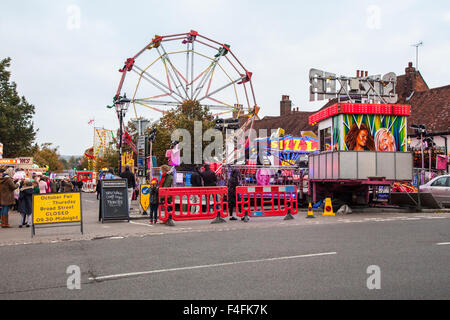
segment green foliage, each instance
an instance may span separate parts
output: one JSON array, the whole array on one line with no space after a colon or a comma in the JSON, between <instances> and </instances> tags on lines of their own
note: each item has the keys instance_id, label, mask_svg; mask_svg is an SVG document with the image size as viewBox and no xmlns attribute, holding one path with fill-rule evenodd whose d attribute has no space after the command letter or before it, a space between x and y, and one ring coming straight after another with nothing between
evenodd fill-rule
<instances>
[{"instance_id":1,"label":"green foliage","mask_svg":"<svg viewBox=\"0 0 450 320\"><path fill-rule=\"evenodd\" d=\"M31 156L33 152L32 148L36 133L33 125L32 118L35 112L35 107L27 102L24 96L19 97L16 89L17 85L10 81L11 73L6 69L10 67L11 58L0 60L0 141L4 146L4 158L11 158L23 156Z\"/></svg>"},{"instance_id":2,"label":"green foliage","mask_svg":"<svg viewBox=\"0 0 450 320\"><path fill-rule=\"evenodd\" d=\"M52 147L52 143L43 143L40 147L36 144L33 148L33 157L34 163L39 165L40 167L44 167L48 166L50 172L60 172L64 170L64 164L60 161L60 157L58 153L58 147Z\"/></svg>"},{"instance_id":3,"label":"green foliage","mask_svg":"<svg viewBox=\"0 0 450 320\"><path fill-rule=\"evenodd\" d=\"M167 164L168 162L165 156L166 152L171 146L171 134L177 129L185 129L191 133L191 159L194 160L194 121L202 121L202 133L209 129L214 127L213 118L207 107L202 107L198 101L191 100L187 100L180 106L168 112L161 118L159 122L148 128L147 135L154 128L156 129L157 133L155 142L153 144L153 155L157 157L158 165ZM182 165L182 169L186 169L190 165ZM208 142L203 142L203 148L210 143Z\"/></svg>"}]
</instances>

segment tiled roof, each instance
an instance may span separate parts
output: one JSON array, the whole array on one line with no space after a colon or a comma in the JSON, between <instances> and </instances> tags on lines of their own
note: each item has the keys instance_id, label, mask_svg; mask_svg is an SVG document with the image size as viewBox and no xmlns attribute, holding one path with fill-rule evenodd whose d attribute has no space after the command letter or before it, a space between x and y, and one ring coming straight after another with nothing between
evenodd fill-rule
<instances>
[{"instance_id":1,"label":"tiled roof","mask_svg":"<svg viewBox=\"0 0 450 320\"><path fill-rule=\"evenodd\" d=\"M405 74L397 77L397 93L399 97L397 104L406 104L411 105L411 116L408 117L408 125L413 124L425 124L429 133L450 132L450 85L437 88L430 89L423 78L420 72L416 72L411 63L405 70ZM308 122L308 117L313 114L319 111L337 103L337 99L332 99L318 110L313 112L294 112L290 114L281 116L267 116L260 120L255 121L254 126L255 129L267 129L269 133L271 129L283 128L286 134L298 135L302 131L313 131L317 134L317 126L311 126ZM414 134L414 130L408 128L408 134ZM415 90L411 97L411 93L411 87L415 87ZM347 99L341 99L342 102Z\"/></svg>"},{"instance_id":2,"label":"tiled roof","mask_svg":"<svg viewBox=\"0 0 450 320\"><path fill-rule=\"evenodd\" d=\"M277 130L275 129L281 128L285 130L285 134L299 136L301 131L312 131L317 133L317 127L309 125L308 120L309 116L310 116L316 112L301 112L297 111L287 115L276 117L264 117L263 119L254 122L254 128L258 133L260 129L268 129L267 133L270 135L272 129Z\"/></svg>"},{"instance_id":3,"label":"tiled roof","mask_svg":"<svg viewBox=\"0 0 450 320\"><path fill-rule=\"evenodd\" d=\"M405 101L407 99L402 96L398 103L403 103L411 105L411 115L408 119L408 127L412 124L425 124L429 133L448 132L450 131L450 85L431 89L421 92L415 92L409 101ZM409 128L408 129L408 134L414 134L414 130Z\"/></svg>"}]
</instances>

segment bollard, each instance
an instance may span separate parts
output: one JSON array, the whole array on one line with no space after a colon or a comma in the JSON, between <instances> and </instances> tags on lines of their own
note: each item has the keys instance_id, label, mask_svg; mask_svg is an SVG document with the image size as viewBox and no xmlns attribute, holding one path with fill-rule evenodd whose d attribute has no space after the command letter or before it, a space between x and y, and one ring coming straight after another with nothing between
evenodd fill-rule
<instances>
[{"instance_id":1,"label":"bollard","mask_svg":"<svg viewBox=\"0 0 450 320\"><path fill-rule=\"evenodd\" d=\"M331 198L326 198L325 201L323 216L335 216L331 202Z\"/></svg>"},{"instance_id":2,"label":"bollard","mask_svg":"<svg viewBox=\"0 0 450 320\"><path fill-rule=\"evenodd\" d=\"M310 218L315 218L314 213L312 209L312 206L310 202L308 208L308 213L306 218L312 219Z\"/></svg>"}]
</instances>

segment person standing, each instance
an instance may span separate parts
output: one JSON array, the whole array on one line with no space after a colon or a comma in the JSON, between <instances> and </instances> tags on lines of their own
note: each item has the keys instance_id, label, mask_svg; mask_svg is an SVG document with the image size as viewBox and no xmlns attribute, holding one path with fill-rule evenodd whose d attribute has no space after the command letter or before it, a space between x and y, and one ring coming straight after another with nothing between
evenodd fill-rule
<instances>
[{"instance_id":1,"label":"person standing","mask_svg":"<svg viewBox=\"0 0 450 320\"><path fill-rule=\"evenodd\" d=\"M238 169L234 169L231 174L228 183L228 204L230 220L237 220L237 218L233 216L233 210L236 206L236 187L239 186L240 182L239 175L240 173Z\"/></svg>"},{"instance_id":2,"label":"person standing","mask_svg":"<svg viewBox=\"0 0 450 320\"><path fill-rule=\"evenodd\" d=\"M211 170L209 165L205 163L204 167L204 171L201 175L203 179L204 184L205 188L207 186L217 186L217 177L215 173Z\"/></svg>"},{"instance_id":3,"label":"person standing","mask_svg":"<svg viewBox=\"0 0 450 320\"><path fill-rule=\"evenodd\" d=\"M40 190L38 182L35 180L33 181L32 182L33 190L34 194L40 194Z\"/></svg>"},{"instance_id":4,"label":"person standing","mask_svg":"<svg viewBox=\"0 0 450 320\"><path fill-rule=\"evenodd\" d=\"M211 170L209 165L205 163L204 167L204 171L201 175L203 179L204 186L207 187L213 187L217 186L217 177L215 173ZM214 195L210 195L208 201L210 203L211 203L211 199L213 200L213 204L209 206L209 211L213 210L214 202Z\"/></svg>"},{"instance_id":5,"label":"person standing","mask_svg":"<svg viewBox=\"0 0 450 320\"><path fill-rule=\"evenodd\" d=\"M162 165L161 167L162 175L160 183L160 188L171 188L173 185L173 174L169 166L167 165Z\"/></svg>"},{"instance_id":6,"label":"person standing","mask_svg":"<svg viewBox=\"0 0 450 320\"><path fill-rule=\"evenodd\" d=\"M114 174L114 170L113 168L109 168L105 175L104 179L106 180L115 179L116 179L116 176Z\"/></svg>"},{"instance_id":7,"label":"person standing","mask_svg":"<svg viewBox=\"0 0 450 320\"><path fill-rule=\"evenodd\" d=\"M192 187L202 187L203 185L202 178L199 171L199 167L195 165L193 172L191 176L191 183ZM198 213L202 204L200 202L200 198L199 195L192 195L191 198L191 202L194 203L199 203L198 205L192 205L191 208L191 212L194 213Z\"/></svg>"},{"instance_id":8,"label":"person standing","mask_svg":"<svg viewBox=\"0 0 450 320\"><path fill-rule=\"evenodd\" d=\"M64 193L68 193L73 192L73 185L70 180L69 178L66 178L64 182L63 191Z\"/></svg>"},{"instance_id":9,"label":"person standing","mask_svg":"<svg viewBox=\"0 0 450 320\"><path fill-rule=\"evenodd\" d=\"M2 175L0 179L0 204L1 228L10 228L9 221L8 223L9 215L8 217L10 207L14 204L15 200L14 195L14 191L19 187L13 179L14 172L14 168L8 168Z\"/></svg>"},{"instance_id":10,"label":"person standing","mask_svg":"<svg viewBox=\"0 0 450 320\"><path fill-rule=\"evenodd\" d=\"M125 166L125 170L120 175L121 178L126 179L127 179L128 197L128 207L129 211L131 209L131 205L132 197L134 191L136 187L136 184L135 175L131 172L129 163L126 165Z\"/></svg>"},{"instance_id":11,"label":"person standing","mask_svg":"<svg viewBox=\"0 0 450 320\"><path fill-rule=\"evenodd\" d=\"M152 224L156 224L157 222L158 214L159 198L159 194L158 181L155 177L151 180L150 195L150 223Z\"/></svg>"},{"instance_id":12,"label":"person standing","mask_svg":"<svg viewBox=\"0 0 450 320\"><path fill-rule=\"evenodd\" d=\"M26 181L23 186L20 190L18 208L18 210L21 216L21 221L18 228L22 228L22 226L26 224L26 227L30 227L31 223L32 205L32 198L34 193L32 183L31 181Z\"/></svg>"},{"instance_id":13,"label":"person standing","mask_svg":"<svg viewBox=\"0 0 450 320\"><path fill-rule=\"evenodd\" d=\"M45 178L41 176L39 179L39 184L40 194L48 193L47 192L47 184L44 179L45 179Z\"/></svg>"},{"instance_id":14,"label":"person standing","mask_svg":"<svg viewBox=\"0 0 450 320\"><path fill-rule=\"evenodd\" d=\"M167 165L163 165L162 164L161 169L162 174L160 183L159 188L171 188L173 185L174 177L173 179L173 174L170 167ZM168 195L167 200L167 204L172 204L172 197ZM166 213L171 213L170 208L168 208L168 212ZM168 221L167 219L166 222Z\"/></svg>"}]
</instances>

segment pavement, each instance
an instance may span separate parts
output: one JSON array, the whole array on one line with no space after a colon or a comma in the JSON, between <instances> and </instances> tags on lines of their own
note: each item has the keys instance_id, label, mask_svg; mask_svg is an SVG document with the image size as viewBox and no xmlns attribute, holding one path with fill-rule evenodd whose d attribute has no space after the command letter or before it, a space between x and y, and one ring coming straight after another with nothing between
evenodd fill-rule
<instances>
[{"instance_id":1,"label":"pavement","mask_svg":"<svg viewBox=\"0 0 450 320\"><path fill-rule=\"evenodd\" d=\"M75 226L58 225L45 228L37 226L35 237L31 233L31 228L18 228L20 216L17 212L10 212L9 221L12 228L8 229L0 228L0 246L47 243L55 243L69 241L74 241L142 237L150 235L159 235L198 232L213 232L280 227L351 223L373 222L380 223L392 221L408 221L442 219L450 219L450 209L436 210L424 210L419 213L408 212L407 210L400 210L377 208L368 208L345 215L337 215L333 217L323 217L318 209L314 211L315 219L306 219L307 211L302 209L295 215L293 220L285 220L281 217L251 217L249 222L237 221L230 221L226 218L226 223L211 224L212 220L184 221L175 221L175 227L170 227L164 224L150 224L148 215L144 215L137 201L132 201L130 216L130 221L109 221L102 223L98 221L98 201L94 193L82 193L83 209L83 234L79 225Z\"/></svg>"}]
</instances>

